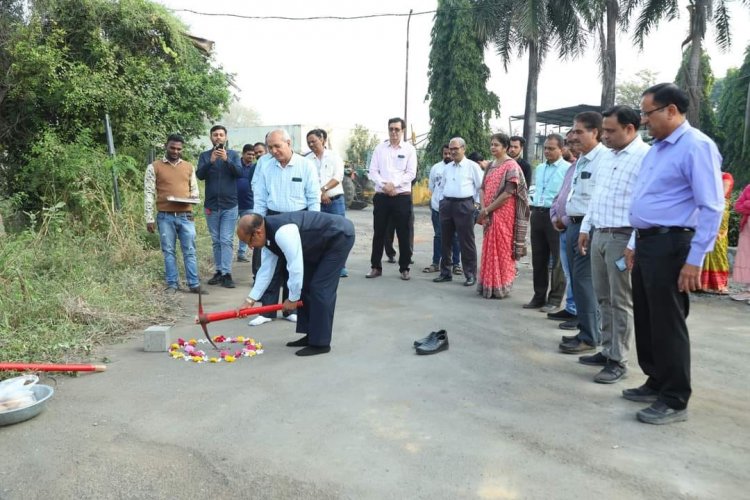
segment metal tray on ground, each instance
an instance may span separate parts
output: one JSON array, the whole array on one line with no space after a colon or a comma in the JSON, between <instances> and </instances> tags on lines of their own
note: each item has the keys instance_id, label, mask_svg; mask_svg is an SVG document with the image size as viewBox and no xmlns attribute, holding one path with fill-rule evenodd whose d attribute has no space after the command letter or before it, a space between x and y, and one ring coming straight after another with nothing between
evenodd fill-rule
<instances>
[{"instance_id":1,"label":"metal tray on ground","mask_svg":"<svg viewBox=\"0 0 750 500\"><path fill-rule=\"evenodd\" d=\"M54 395L54 390L51 386L36 384L31 387L37 401L28 407L0 412L0 426L5 426L21 422L32 418L39 414L46 406L47 401Z\"/></svg>"}]
</instances>

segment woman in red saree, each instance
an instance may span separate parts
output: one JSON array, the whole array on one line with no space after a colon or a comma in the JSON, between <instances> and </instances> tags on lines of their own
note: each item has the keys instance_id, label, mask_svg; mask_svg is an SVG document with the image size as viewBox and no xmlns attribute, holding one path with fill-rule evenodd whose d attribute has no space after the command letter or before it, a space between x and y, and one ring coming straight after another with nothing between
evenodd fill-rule
<instances>
[{"instance_id":1,"label":"woman in red saree","mask_svg":"<svg viewBox=\"0 0 750 500\"><path fill-rule=\"evenodd\" d=\"M490 149L495 159L486 169L481 189L481 210L477 223L482 224L484 229L480 269L477 286L479 294L486 298L505 298L509 295L516 273L515 261L526 254L526 236L530 212L527 185L520 166L506 154L511 141L506 134L494 134L491 139Z\"/></svg>"},{"instance_id":2,"label":"woman in red saree","mask_svg":"<svg viewBox=\"0 0 750 500\"><path fill-rule=\"evenodd\" d=\"M730 199L733 188L733 176L725 171L722 176L725 198L725 209L718 235L715 242L713 251L706 255L702 269L701 276L701 291L706 292L724 294L728 293L729 268L728 251L728 239L730 204Z\"/></svg>"}]
</instances>

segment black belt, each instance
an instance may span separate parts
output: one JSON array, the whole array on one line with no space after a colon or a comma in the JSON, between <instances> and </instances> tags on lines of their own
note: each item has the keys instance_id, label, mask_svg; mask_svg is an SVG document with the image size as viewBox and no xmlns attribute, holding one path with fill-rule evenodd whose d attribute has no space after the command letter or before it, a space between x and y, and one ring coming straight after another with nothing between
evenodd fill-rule
<instances>
[{"instance_id":1,"label":"black belt","mask_svg":"<svg viewBox=\"0 0 750 500\"><path fill-rule=\"evenodd\" d=\"M585 216L568 216L568 217L572 223L577 224L583 223L582 222Z\"/></svg>"},{"instance_id":2,"label":"black belt","mask_svg":"<svg viewBox=\"0 0 750 500\"><path fill-rule=\"evenodd\" d=\"M281 212L270 209L267 209L267 211L266 215L278 215L284 213L288 213L286 212ZM292 211L290 212L303 211L307 211L307 208L303 208L305 209L295 210L297 211Z\"/></svg>"},{"instance_id":3,"label":"black belt","mask_svg":"<svg viewBox=\"0 0 750 500\"><path fill-rule=\"evenodd\" d=\"M632 235L633 227L607 227L605 228L597 228L594 230L603 233L612 233L617 234Z\"/></svg>"},{"instance_id":4,"label":"black belt","mask_svg":"<svg viewBox=\"0 0 750 500\"><path fill-rule=\"evenodd\" d=\"M158 213L170 215L178 217L182 215L188 214L192 215L192 211L182 211L178 212L162 211L158 211Z\"/></svg>"},{"instance_id":5,"label":"black belt","mask_svg":"<svg viewBox=\"0 0 750 500\"><path fill-rule=\"evenodd\" d=\"M332 201L333 201L337 200L343 196L343 194L341 194L331 197L328 198Z\"/></svg>"},{"instance_id":6,"label":"black belt","mask_svg":"<svg viewBox=\"0 0 750 500\"><path fill-rule=\"evenodd\" d=\"M549 212L551 208L547 207L543 207L533 206L531 208L532 211L543 212Z\"/></svg>"},{"instance_id":7,"label":"black belt","mask_svg":"<svg viewBox=\"0 0 750 500\"><path fill-rule=\"evenodd\" d=\"M693 233L696 231L692 228L672 226L657 226L659 227L654 227L642 229L636 228L635 230L637 238L639 239L651 236L672 233Z\"/></svg>"},{"instance_id":8,"label":"black belt","mask_svg":"<svg viewBox=\"0 0 750 500\"><path fill-rule=\"evenodd\" d=\"M447 197L447 196L443 198L448 201L457 202L465 201L469 200L473 200L473 197L468 197L463 198Z\"/></svg>"}]
</instances>

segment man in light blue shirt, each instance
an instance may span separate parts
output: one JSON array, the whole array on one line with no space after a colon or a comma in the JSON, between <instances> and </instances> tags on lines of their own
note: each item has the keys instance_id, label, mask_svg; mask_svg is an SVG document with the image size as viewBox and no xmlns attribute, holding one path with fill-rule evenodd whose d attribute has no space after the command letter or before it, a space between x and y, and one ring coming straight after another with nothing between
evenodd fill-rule
<instances>
[{"instance_id":1,"label":"man in light blue shirt","mask_svg":"<svg viewBox=\"0 0 750 500\"><path fill-rule=\"evenodd\" d=\"M320 211L320 186L317 170L313 163L291 149L291 138L286 130L278 129L268 133L266 139L268 154L262 156L258 161L252 183L254 198L254 212L262 216L298 211ZM283 288L283 299L287 298L288 290L284 284L286 282L285 265L280 264L276 266L276 271L261 300L264 305L277 304L279 299L279 290ZM250 326L259 326L276 317L276 312L257 317L250 322ZM284 318L296 323L297 315L289 312L284 312Z\"/></svg>"},{"instance_id":2,"label":"man in light blue shirt","mask_svg":"<svg viewBox=\"0 0 750 500\"><path fill-rule=\"evenodd\" d=\"M559 308L565 291L566 281L560 262L559 234L553 227L550 217L550 208L562 185L567 170L570 164L562 158L563 137L558 134L549 134L545 142L544 147L545 162L537 166L534 172L534 179L536 190L531 207L530 232L532 255L534 295L529 303L522 305L527 309L541 309L541 312L548 313ZM550 260L552 261L552 279L550 284L549 272Z\"/></svg>"}]
</instances>

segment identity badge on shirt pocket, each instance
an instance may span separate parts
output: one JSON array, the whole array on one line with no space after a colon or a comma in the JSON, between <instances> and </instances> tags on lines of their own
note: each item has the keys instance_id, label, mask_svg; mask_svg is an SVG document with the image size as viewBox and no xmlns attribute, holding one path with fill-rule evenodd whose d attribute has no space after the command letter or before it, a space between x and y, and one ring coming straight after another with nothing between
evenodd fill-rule
<instances>
[{"instance_id":1,"label":"identity badge on shirt pocket","mask_svg":"<svg viewBox=\"0 0 750 500\"><path fill-rule=\"evenodd\" d=\"M292 182L302 182L302 178L298 177L293 177L292 180Z\"/></svg>"}]
</instances>

